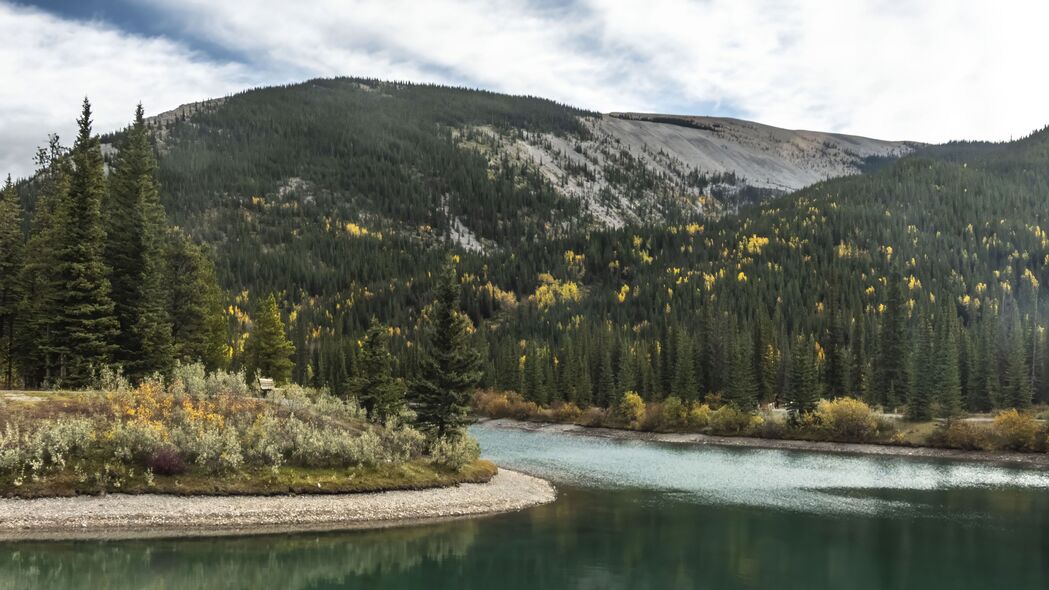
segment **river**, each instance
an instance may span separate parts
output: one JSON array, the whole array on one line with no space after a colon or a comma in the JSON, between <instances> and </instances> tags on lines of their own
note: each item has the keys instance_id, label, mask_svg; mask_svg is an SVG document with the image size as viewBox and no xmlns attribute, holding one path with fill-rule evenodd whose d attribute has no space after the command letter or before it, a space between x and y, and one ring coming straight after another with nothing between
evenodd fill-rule
<instances>
[{"instance_id":1,"label":"river","mask_svg":"<svg viewBox=\"0 0 1049 590\"><path fill-rule=\"evenodd\" d=\"M676 446L507 429L480 424L472 428L487 456L504 466L546 477L559 485L559 499L552 504L513 514L388 530L179 540L0 543L0 588L132 588L175 589L242 588L323 589L336 588L455 589L745 589L1049 589L1049 473L972 464L764 450Z\"/></svg>"}]
</instances>

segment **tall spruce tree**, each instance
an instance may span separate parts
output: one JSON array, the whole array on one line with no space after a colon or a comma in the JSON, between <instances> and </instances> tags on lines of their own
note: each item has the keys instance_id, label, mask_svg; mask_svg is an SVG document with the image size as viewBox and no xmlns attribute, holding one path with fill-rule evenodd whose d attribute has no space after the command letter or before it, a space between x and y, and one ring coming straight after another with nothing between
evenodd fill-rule
<instances>
[{"instance_id":1,"label":"tall spruce tree","mask_svg":"<svg viewBox=\"0 0 1049 590\"><path fill-rule=\"evenodd\" d=\"M699 388L695 374L694 357L691 339L683 331L679 331L676 346L676 355L675 372L670 393L681 400L690 401L699 399Z\"/></svg>"},{"instance_id":2,"label":"tall spruce tree","mask_svg":"<svg viewBox=\"0 0 1049 590\"><path fill-rule=\"evenodd\" d=\"M935 354L935 344L931 320L922 316L917 333L918 337L915 344L913 358L914 366L912 372L913 380L907 404L907 417L912 420L920 421L932 419L932 404L934 400L937 381L937 368Z\"/></svg>"},{"instance_id":3,"label":"tall spruce tree","mask_svg":"<svg viewBox=\"0 0 1049 590\"><path fill-rule=\"evenodd\" d=\"M253 325L244 348L244 367L249 378L259 378L266 377L274 379L276 384L284 384L290 382L292 369L292 357L294 353L294 346L287 336L277 303L275 295L271 294L260 303L253 319Z\"/></svg>"},{"instance_id":4,"label":"tall spruce tree","mask_svg":"<svg viewBox=\"0 0 1049 590\"><path fill-rule=\"evenodd\" d=\"M9 175L0 196L0 372L0 378L9 389L13 386L14 378L16 322L22 299L21 278L24 238L22 230L22 216L21 205Z\"/></svg>"},{"instance_id":5,"label":"tall spruce tree","mask_svg":"<svg viewBox=\"0 0 1049 590\"><path fill-rule=\"evenodd\" d=\"M805 337L799 337L790 351L789 360L789 374L787 388L787 407L793 420L797 420L799 416L812 412L815 408L819 398L816 361L814 351L814 343Z\"/></svg>"},{"instance_id":6,"label":"tall spruce tree","mask_svg":"<svg viewBox=\"0 0 1049 590\"><path fill-rule=\"evenodd\" d=\"M436 286L435 301L427 311L428 320L421 349L422 358L419 377L411 384L411 395L417 415L418 427L433 437L457 436L468 423L470 396L481 379L482 356L471 336L473 327L470 320L460 309L460 288L456 268L450 261L441 272Z\"/></svg>"},{"instance_id":7,"label":"tall spruce tree","mask_svg":"<svg viewBox=\"0 0 1049 590\"><path fill-rule=\"evenodd\" d=\"M832 316L830 326L827 334L825 351L826 357L826 374L825 378L828 397L832 399L847 395L849 390L848 375L849 362L846 338L846 332L841 313L834 312Z\"/></svg>"},{"instance_id":8,"label":"tall spruce tree","mask_svg":"<svg viewBox=\"0 0 1049 590\"><path fill-rule=\"evenodd\" d=\"M892 271L888 278L877 351L874 374L872 401L889 409L908 398L910 378L908 365L910 357L908 353L907 338L907 328L908 314L899 271Z\"/></svg>"},{"instance_id":9,"label":"tall spruce tree","mask_svg":"<svg viewBox=\"0 0 1049 590\"><path fill-rule=\"evenodd\" d=\"M957 342L957 326L953 315L949 313L944 318L945 325L942 336L938 339L940 343L937 362L937 374L939 378L939 385L937 393L937 416L944 418L951 418L961 413L962 384L959 363L959 348Z\"/></svg>"},{"instance_id":10,"label":"tall spruce tree","mask_svg":"<svg viewBox=\"0 0 1049 590\"><path fill-rule=\"evenodd\" d=\"M751 357L753 351L749 337L744 336L734 340L728 347L729 358L730 378L725 389L725 401L738 409L749 412L756 410L757 398L757 387L756 378L753 371L753 363Z\"/></svg>"},{"instance_id":11,"label":"tall spruce tree","mask_svg":"<svg viewBox=\"0 0 1049 590\"><path fill-rule=\"evenodd\" d=\"M98 137L92 134L91 104L85 97L81 116L78 120L78 136L70 154L72 166L67 193L56 209L55 261L61 287L57 295L56 339L62 348L59 358L59 378L65 387L81 387L89 384L95 373L112 361L119 327L110 293L109 270L104 260L106 237L102 216L102 205L106 195L106 181L102 151Z\"/></svg>"},{"instance_id":12,"label":"tall spruce tree","mask_svg":"<svg viewBox=\"0 0 1049 590\"><path fill-rule=\"evenodd\" d=\"M166 221L155 178L156 164L140 104L136 109L134 122L127 132L126 139L120 149L109 180L109 195L104 212L107 229L105 257L110 269L111 293L120 330L116 343L115 360L133 380L155 372L167 372L174 364L174 349L172 339L172 325L165 302L164 242Z\"/></svg>"},{"instance_id":13,"label":"tall spruce tree","mask_svg":"<svg viewBox=\"0 0 1049 590\"><path fill-rule=\"evenodd\" d=\"M201 361L209 371L228 366L230 349L227 339L227 326L223 303L225 298L218 284L213 262L201 247L193 243L185 233L176 229L168 232L165 266L167 317L171 320L173 353L176 360L183 363Z\"/></svg>"},{"instance_id":14,"label":"tall spruce tree","mask_svg":"<svg viewBox=\"0 0 1049 590\"><path fill-rule=\"evenodd\" d=\"M371 421L382 424L401 413L405 402L405 385L394 377L392 371L393 359L389 346L387 329L373 317L369 327L361 343L357 358L357 369L347 388L348 392L356 397Z\"/></svg>"},{"instance_id":15,"label":"tall spruce tree","mask_svg":"<svg viewBox=\"0 0 1049 590\"><path fill-rule=\"evenodd\" d=\"M1017 314L1014 313L1010 328L1009 346L1006 352L1005 379L1003 398L1006 404L1011 407L1021 409L1029 408L1032 402L1033 394L1029 368L1026 358L1028 349L1025 345L1023 334Z\"/></svg>"},{"instance_id":16,"label":"tall spruce tree","mask_svg":"<svg viewBox=\"0 0 1049 590\"><path fill-rule=\"evenodd\" d=\"M65 342L59 338L58 326L59 310L59 293L64 288L58 272L56 250L58 209L66 197L71 172L66 150L61 145L56 135L51 135L47 146L39 149L36 156L37 169L35 176L37 187L36 202L30 225L30 231L19 281L22 291L22 299L17 312L20 319L16 331L17 362L23 382L30 387L53 385L58 375L59 366L58 361L67 351Z\"/></svg>"}]
</instances>

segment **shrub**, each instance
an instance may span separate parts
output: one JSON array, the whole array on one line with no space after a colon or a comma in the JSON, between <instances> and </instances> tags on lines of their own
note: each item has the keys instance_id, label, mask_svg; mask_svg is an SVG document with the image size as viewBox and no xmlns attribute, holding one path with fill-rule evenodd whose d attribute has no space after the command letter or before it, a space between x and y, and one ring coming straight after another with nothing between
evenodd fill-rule
<instances>
[{"instance_id":1,"label":"shrub","mask_svg":"<svg viewBox=\"0 0 1049 590\"><path fill-rule=\"evenodd\" d=\"M711 418L713 412L710 406L704 403L693 402L688 412L687 419L687 423L690 428L697 429L707 428L710 424Z\"/></svg>"},{"instance_id":2,"label":"shrub","mask_svg":"<svg viewBox=\"0 0 1049 590\"><path fill-rule=\"evenodd\" d=\"M1019 413L1016 409L1011 409L999 413L993 420L993 437L997 448L1006 450L1023 451L1034 451L1039 444L1038 437L1041 427L1037 420L1031 415Z\"/></svg>"},{"instance_id":3,"label":"shrub","mask_svg":"<svg viewBox=\"0 0 1049 590\"><path fill-rule=\"evenodd\" d=\"M477 460L480 455L480 448L478 442L466 432L459 432L436 440L430 445L429 454L431 461L438 465L457 471Z\"/></svg>"},{"instance_id":4,"label":"shrub","mask_svg":"<svg viewBox=\"0 0 1049 590\"><path fill-rule=\"evenodd\" d=\"M243 372L238 372L234 373L222 371L215 371L206 377L205 384L206 395L210 397L214 397L225 394L228 395L247 396L251 394L250 388L248 386Z\"/></svg>"},{"instance_id":5,"label":"shrub","mask_svg":"<svg viewBox=\"0 0 1049 590\"><path fill-rule=\"evenodd\" d=\"M555 402L551 408L551 417L554 421L562 423L572 423L579 419L583 411L575 404L571 402Z\"/></svg>"},{"instance_id":6,"label":"shrub","mask_svg":"<svg viewBox=\"0 0 1049 590\"><path fill-rule=\"evenodd\" d=\"M112 392L128 391L132 389L130 383L123 373L123 369L119 367L113 367L105 366L99 372L94 380L94 388L101 391Z\"/></svg>"},{"instance_id":7,"label":"shrub","mask_svg":"<svg viewBox=\"0 0 1049 590\"><path fill-rule=\"evenodd\" d=\"M865 402L849 397L844 397L833 400L820 400L814 412L818 431L830 439L841 441L863 441L871 438L878 432L878 423L872 409Z\"/></svg>"},{"instance_id":8,"label":"shrub","mask_svg":"<svg viewBox=\"0 0 1049 590\"><path fill-rule=\"evenodd\" d=\"M942 435L943 442L947 447L970 450L988 449L992 444L989 428L971 422L959 420L951 420L945 424Z\"/></svg>"},{"instance_id":9,"label":"shrub","mask_svg":"<svg viewBox=\"0 0 1049 590\"><path fill-rule=\"evenodd\" d=\"M177 363L172 373L170 381L173 387L177 384L181 384L182 391L191 396L199 398L207 396L207 379L204 364L197 362L189 364Z\"/></svg>"},{"instance_id":10,"label":"shrub","mask_svg":"<svg viewBox=\"0 0 1049 590\"><path fill-rule=\"evenodd\" d=\"M640 427L645 417L645 403L638 393L631 391L627 391L621 396L616 405L614 411L614 417L618 423L627 427L627 428L636 430Z\"/></svg>"},{"instance_id":11,"label":"shrub","mask_svg":"<svg viewBox=\"0 0 1049 590\"><path fill-rule=\"evenodd\" d=\"M175 448L170 446L166 446L158 449L149 455L145 463L146 468L158 475L178 475L186 471L186 465L181 456Z\"/></svg>"},{"instance_id":12,"label":"shrub","mask_svg":"<svg viewBox=\"0 0 1049 590\"><path fill-rule=\"evenodd\" d=\"M607 414L605 410L599 407L592 406L584 409L579 419L578 424L585 426L602 426L606 424L607 418Z\"/></svg>"},{"instance_id":13,"label":"shrub","mask_svg":"<svg viewBox=\"0 0 1049 590\"><path fill-rule=\"evenodd\" d=\"M659 422L660 428L667 429L678 429L683 427L687 424L688 412L688 408L677 396L670 396L663 401L661 409L661 413Z\"/></svg>"},{"instance_id":14,"label":"shrub","mask_svg":"<svg viewBox=\"0 0 1049 590\"><path fill-rule=\"evenodd\" d=\"M749 413L738 409L730 405L724 405L711 413L709 421L712 431L717 434L736 435L744 433L751 425L753 421L753 416Z\"/></svg>"},{"instance_id":15,"label":"shrub","mask_svg":"<svg viewBox=\"0 0 1049 590\"><path fill-rule=\"evenodd\" d=\"M781 420L779 420L770 414L763 414L755 417L751 427L751 434L760 438L775 439L780 439L785 438L788 432L787 424Z\"/></svg>"}]
</instances>

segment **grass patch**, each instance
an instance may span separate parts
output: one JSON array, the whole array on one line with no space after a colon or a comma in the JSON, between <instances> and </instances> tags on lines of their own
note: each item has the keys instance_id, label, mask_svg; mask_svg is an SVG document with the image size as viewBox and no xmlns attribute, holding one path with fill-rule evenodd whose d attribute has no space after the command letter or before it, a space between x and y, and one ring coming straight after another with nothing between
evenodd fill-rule
<instances>
[{"instance_id":1,"label":"grass patch","mask_svg":"<svg viewBox=\"0 0 1049 590\"><path fill-rule=\"evenodd\" d=\"M104 482L84 474L99 473L105 469L101 464L73 466L17 485L12 476L0 476L0 496L23 498L64 497L112 493L135 494L212 495L222 496L237 495L335 494L427 489L469 483L486 483L497 473L497 467L489 461L477 460L457 471L423 460L418 460L399 464L345 468L311 468L284 466L275 471L271 469L244 470L218 476L199 469L190 470L177 476L148 476L144 471L113 468Z\"/></svg>"}]
</instances>

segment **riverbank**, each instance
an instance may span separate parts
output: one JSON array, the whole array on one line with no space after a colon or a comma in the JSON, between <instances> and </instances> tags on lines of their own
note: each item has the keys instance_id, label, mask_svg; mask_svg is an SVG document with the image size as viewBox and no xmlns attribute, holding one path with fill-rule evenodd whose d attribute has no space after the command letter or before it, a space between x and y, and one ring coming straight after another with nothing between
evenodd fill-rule
<instances>
[{"instance_id":1,"label":"riverbank","mask_svg":"<svg viewBox=\"0 0 1049 590\"><path fill-rule=\"evenodd\" d=\"M553 433L621 440L638 440L674 444L797 451L935 459L989 463L1005 466L1038 469L1049 469L1049 455L1040 453L1026 453L1002 451L973 451L927 447L914 447L888 444L846 443L781 439L769 439L740 436L722 436L693 433L661 433L583 426L575 424L528 422L501 418L484 421L487 426L528 431Z\"/></svg>"},{"instance_id":2,"label":"riverbank","mask_svg":"<svg viewBox=\"0 0 1049 590\"><path fill-rule=\"evenodd\" d=\"M460 485L455 487L356 494L273 496L178 496L147 494L139 495L112 494L105 496L81 496L68 498L0 499L0 540L98 539L234 535L323 530L381 528L508 512L551 502L557 497L554 487L546 480L503 469L486 483Z\"/></svg>"}]
</instances>

